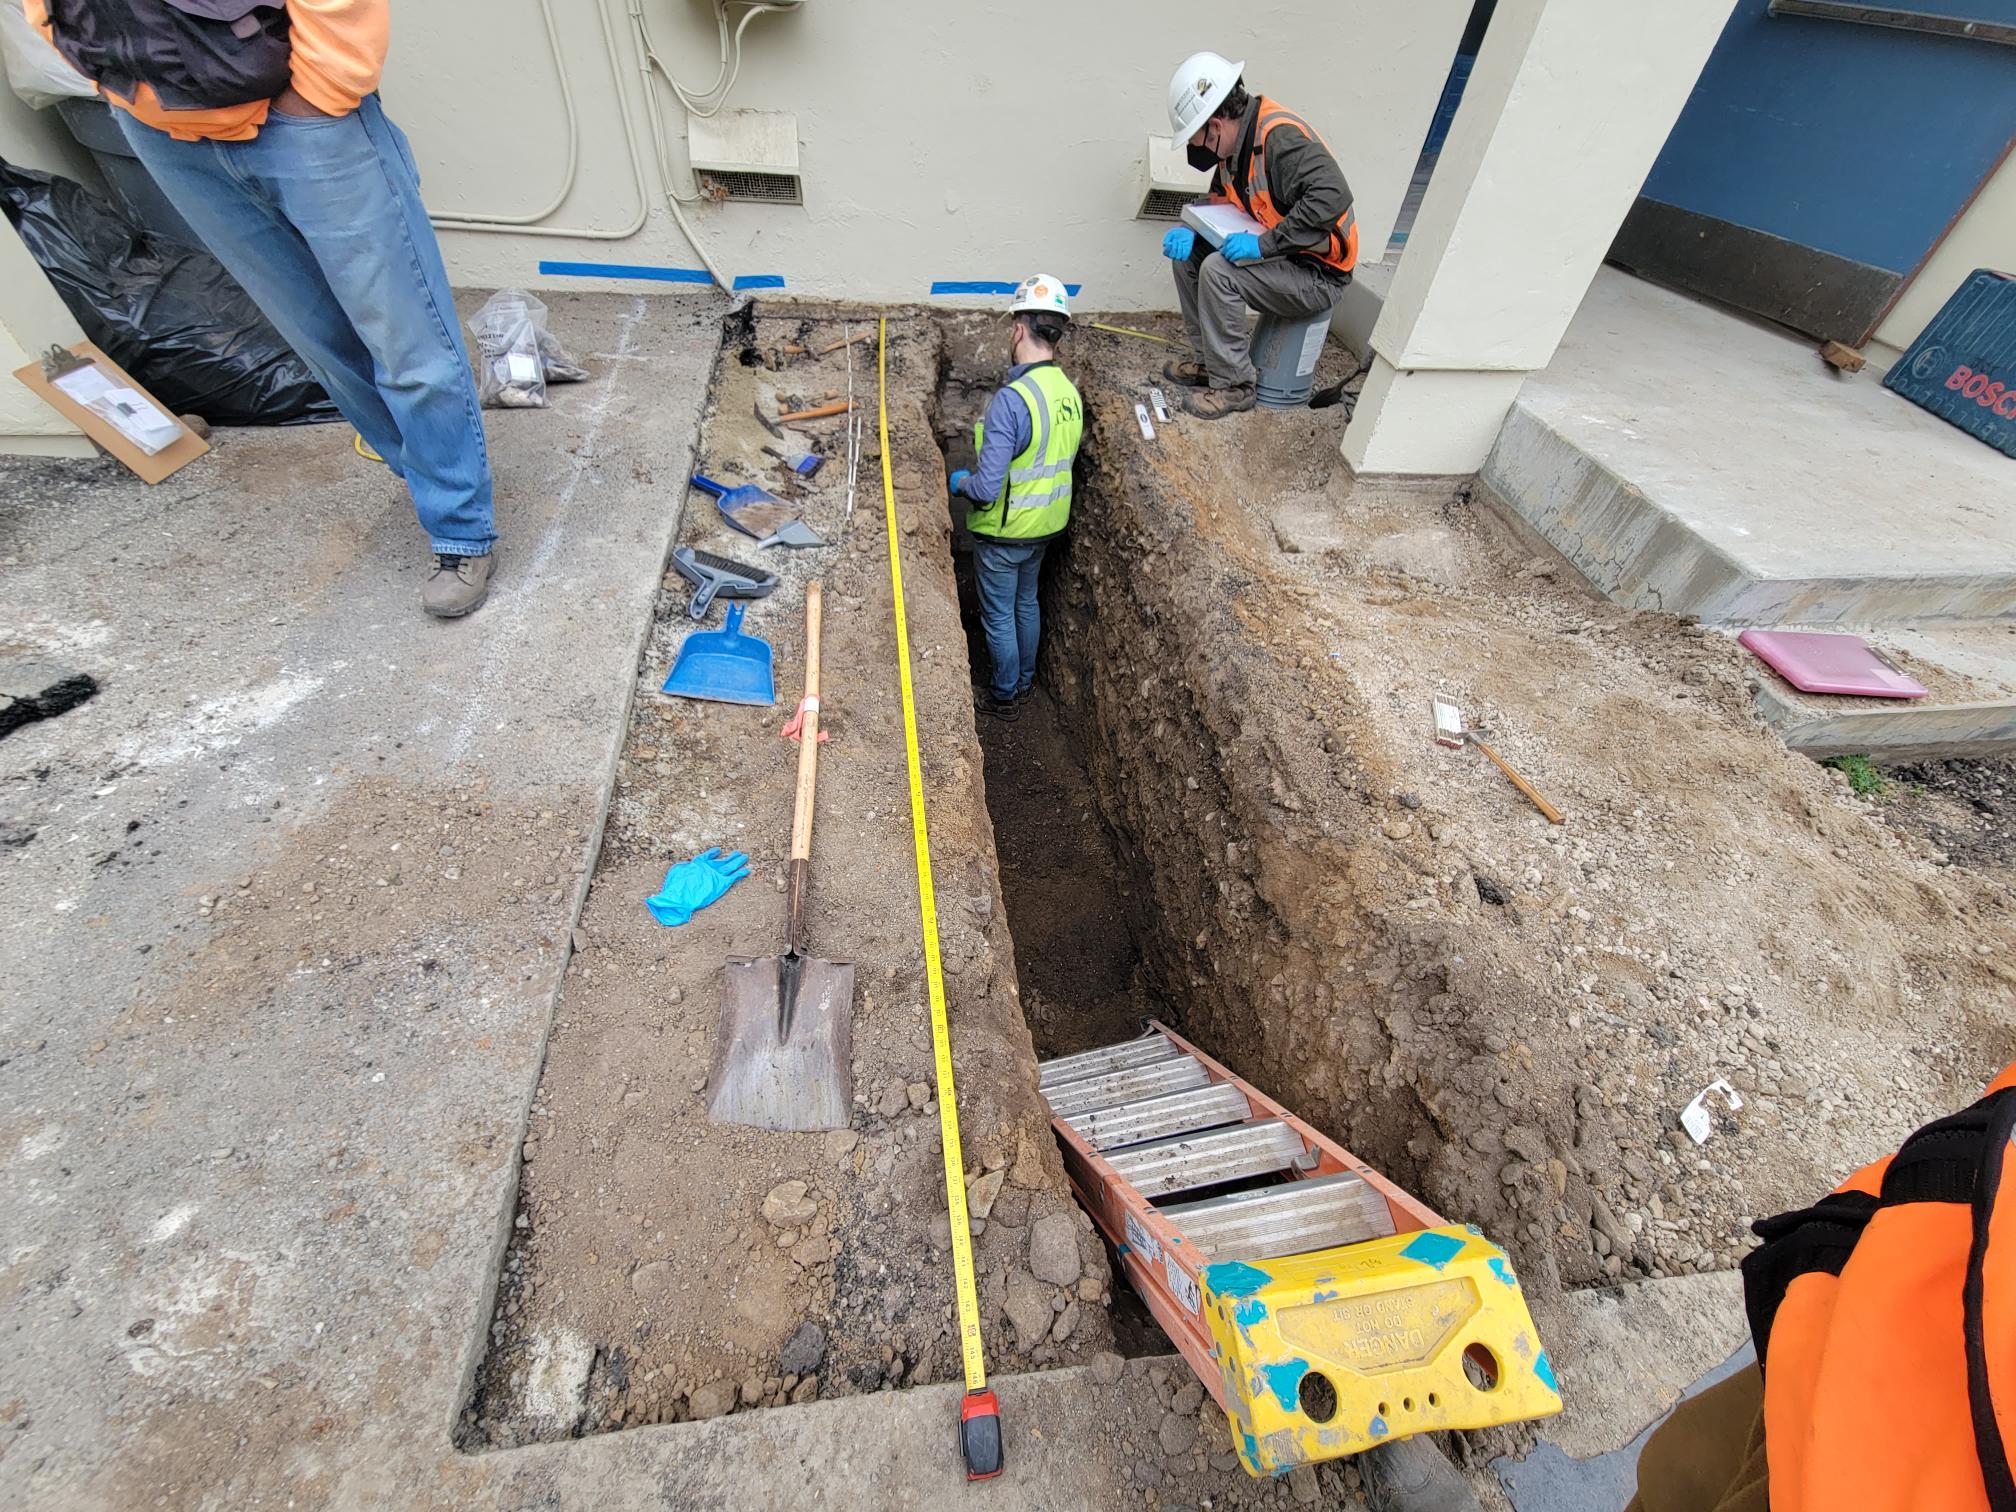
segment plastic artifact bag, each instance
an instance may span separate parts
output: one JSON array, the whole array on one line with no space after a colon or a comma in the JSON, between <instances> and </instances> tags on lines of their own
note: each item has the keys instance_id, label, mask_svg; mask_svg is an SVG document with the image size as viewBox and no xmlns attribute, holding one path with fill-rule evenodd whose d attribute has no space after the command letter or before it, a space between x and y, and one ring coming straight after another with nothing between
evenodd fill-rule
<instances>
[{"instance_id":1,"label":"plastic artifact bag","mask_svg":"<svg viewBox=\"0 0 2016 1512\"><path fill-rule=\"evenodd\" d=\"M307 367L220 263L209 252L150 232L118 205L66 179L0 162L0 207L87 336L174 414L196 414L219 426L334 421L340 414Z\"/></svg>"},{"instance_id":2,"label":"plastic artifact bag","mask_svg":"<svg viewBox=\"0 0 2016 1512\"><path fill-rule=\"evenodd\" d=\"M478 344L476 361L480 401L483 407L547 407L546 384L581 381L588 376L547 327L547 307L538 299L520 290L506 289L493 294L467 323Z\"/></svg>"},{"instance_id":3,"label":"plastic artifact bag","mask_svg":"<svg viewBox=\"0 0 2016 1512\"><path fill-rule=\"evenodd\" d=\"M0 4L0 61L4 61L7 82L17 96L34 109L44 109L67 97L93 97L97 90L31 25L19 3Z\"/></svg>"}]
</instances>

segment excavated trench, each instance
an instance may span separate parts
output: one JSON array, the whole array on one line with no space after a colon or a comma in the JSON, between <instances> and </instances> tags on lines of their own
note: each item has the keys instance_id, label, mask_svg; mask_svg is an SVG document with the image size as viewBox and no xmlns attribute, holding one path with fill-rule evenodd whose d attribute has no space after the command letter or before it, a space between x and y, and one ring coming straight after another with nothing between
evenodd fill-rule
<instances>
[{"instance_id":1,"label":"excavated trench","mask_svg":"<svg viewBox=\"0 0 2016 1512\"><path fill-rule=\"evenodd\" d=\"M1032 1283L1029 1235L1043 1215L1073 1211L1035 1089L1034 1061L1128 1038L1159 1017L1435 1204L1433 1093L1393 1049L1396 1014L1432 1023L1447 982L1447 942L1392 930L1359 900L1373 785L1339 735L1350 714L1269 644L1264 587L1209 541L1215 523L1131 441L1132 400L1089 334L1069 358L1089 403L1072 530L1046 560L1039 686L1019 721L966 724L967 672L985 669L967 551L942 495L943 466L970 460L970 427L1002 373L999 321L959 317L914 324L892 342L890 423L926 744L932 831L969 1153L968 1181L1001 1195L976 1244L990 1357L1004 1371L1169 1348L1132 1294L1113 1285L1081 1213L1079 1283ZM844 547L816 564L826 581L828 691L835 737L820 774L821 852L846 883L816 888L812 935L869 962L855 1028L856 1119L843 1135L754 1137L706 1123L700 1101L719 960L774 949L775 907L752 888L675 932L640 922L636 905L674 856L728 839L767 867L773 814L788 811L790 772L767 715L657 700L655 684L683 632L684 585L669 581L583 926L591 948L569 980L533 1110L517 1224L458 1441L473 1450L946 1379L957 1372L929 1066L907 867L862 861L908 851L896 710L887 692L886 592L871 429L855 514L818 492L807 519ZM763 372L730 354L719 367L699 460L710 471L748 475L766 438L742 423ZM782 561L787 586L762 609L778 655L779 700L793 696L796 631L778 609L814 569L809 555ZM769 318L728 343L812 342L812 323ZM814 1331L822 1362L790 1371L797 1319ZM706 545L710 520L689 508L680 538Z\"/></svg>"}]
</instances>

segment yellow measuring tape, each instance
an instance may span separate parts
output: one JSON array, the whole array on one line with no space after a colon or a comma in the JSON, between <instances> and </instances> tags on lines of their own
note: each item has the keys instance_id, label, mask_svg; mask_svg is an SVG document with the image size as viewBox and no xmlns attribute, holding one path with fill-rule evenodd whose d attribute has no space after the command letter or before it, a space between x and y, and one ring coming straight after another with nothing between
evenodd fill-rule
<instances>
[{"instance_id":1,"label":"yellow measuring tape","mask_svg":"<svg viewBox=\"0 0 2016 1512\"><path fill-rule=\"evenodd\" d=\"M1002 1465L998 1407L987 1387L956 1103L956 1094L931 865L900 552L900 532L895 509L887 404L887 318L878 322L878 426L910 804L930 1013L961 1352L967 1395L962 1406L962 1444L969 1480L999 1475Z\"/></svg>"}]
</instances>

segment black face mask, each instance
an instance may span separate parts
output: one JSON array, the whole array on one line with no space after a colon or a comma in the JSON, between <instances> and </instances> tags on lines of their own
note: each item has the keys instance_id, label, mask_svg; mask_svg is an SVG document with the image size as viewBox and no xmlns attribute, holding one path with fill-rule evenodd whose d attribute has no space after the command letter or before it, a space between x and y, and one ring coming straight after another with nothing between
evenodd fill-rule
<instances>
[{"instance_id":1,"label":"black face mask","mask_svg":"<svg viewBox=\"0 0 2016 1512\"><path fill-rule=\"evenodd\" d=\"M1207 147L1188 145L1186 149L1186 159L1192 168L1201 171L1209 171L1217 167L1219 161L1215 153Z\"/></svg>"}]
</instances>

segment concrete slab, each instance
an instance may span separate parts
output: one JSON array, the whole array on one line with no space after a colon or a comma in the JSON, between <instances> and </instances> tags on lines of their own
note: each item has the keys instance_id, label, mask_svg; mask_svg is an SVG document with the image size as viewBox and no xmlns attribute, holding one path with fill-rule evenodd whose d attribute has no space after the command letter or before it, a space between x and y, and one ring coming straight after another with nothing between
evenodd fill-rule
<instances>
[{"instance_id":1,"label":"concrete slab","mask_svg":"<svg viewBox=\"0 0 2016 1512\"><path fill-rule=\"evenodd\" d=\"M1606 268L1599 274L1549 368L1529 378L1481 474L1485 483L1614 601L1735 625L1855 625L2016 617L2016 464L1885 390L1870 376L1842 378L1821 364L1809 344Z\"/></svg>"},{"instance_id":2,"label":"concrete slab","mask_svg":"<svg viewBox=\"0 0 2016 1512\"><path fill-rule=\"evenodd\" d=\"M1998 755L2016 748L2016 624L1899 626L1866 632L1865 638L1929 690L1925 698L1906 701L1802 693L1759 665L1758 711L1790 748L1817 760L1858 753L1880 763Z\"/></svg>"}]
</instances>

